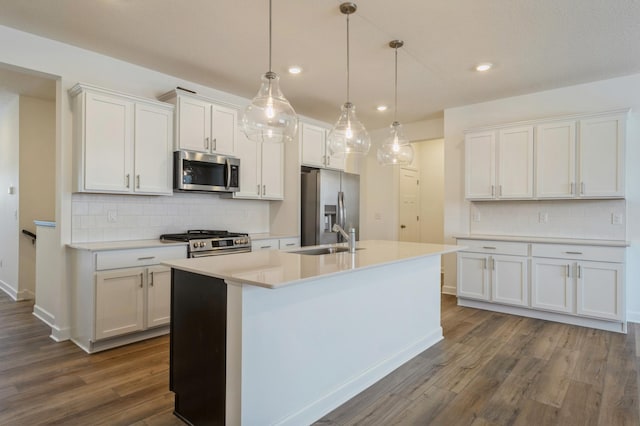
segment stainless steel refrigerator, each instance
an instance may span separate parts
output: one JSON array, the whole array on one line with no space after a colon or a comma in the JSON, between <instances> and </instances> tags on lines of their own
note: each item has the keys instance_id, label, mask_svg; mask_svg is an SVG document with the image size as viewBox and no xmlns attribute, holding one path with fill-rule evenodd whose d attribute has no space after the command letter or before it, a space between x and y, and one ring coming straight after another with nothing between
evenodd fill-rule
<instances>
[{"instance_id":1,"label":"stainless steel refrigerator","mask_svg":"<svg viewBox=\"0 0 640 426\"><path fill-rule=\"evenodd\" d=\"M357 241L359 237L359 203L360 175L331 170L303 167L301 171L301 245L305 246L336 243L345 241L340 234L332 231L334 223L340 224L348 233L350 228L355 228Z\"/></svg>"}]
</instances>

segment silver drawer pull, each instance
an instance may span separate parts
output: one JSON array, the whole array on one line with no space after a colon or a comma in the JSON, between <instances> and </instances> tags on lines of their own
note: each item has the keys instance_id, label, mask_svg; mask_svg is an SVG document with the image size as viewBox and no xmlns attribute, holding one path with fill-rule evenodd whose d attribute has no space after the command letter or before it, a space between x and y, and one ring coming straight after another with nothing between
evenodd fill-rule
<instances>
[{"instance_id":1,"label":"silver drawer pull","mask_svg":"<svg viewBox=\"0 0 640 426\"><path fill-rule=\"evenodd\" d=\"M150 256L146 257L139 257L138 259L139 261L144 260L150 260L155 258L155 256Z\"/></svg>"},{"instance_id":2,"label":"silver drawer pull","mask_svg":"<svg viewBox=\"0 0 640 426\"><path fill-rule=\"evenodd\" d=\"M287 243L286 246L293 246L296 244L294 243Z\"/></svg>"},{"instance_id":3,"label":"silver drawer pull","mask_svg":"<svg viewBox=\"0 0 640 426\"><path fill-rule=\"evenodd\" d=\"M486 249L490 249L495 250L496 248L497 247L488 246L484 246L481 248Z\"/></svg>"},{"instance_id":4,"label":"silver drawer pull","mask_svg":"<svg viewBox=\"0 0 640 426\"><path fill-rule=\"evenodd\" d=\"M271 245L267 245L265 246L261 246L261 249L265 249L272 248L272 247Z\"/></svg>"},{"instance_id":5,"label":"silver drawer pull","mask_svg":"<svg viewBox=\"0 0 640 426\"><path fill-rule=\"evenodd\" d=\"M580 255L584 254L582 252L572 251L567 251L564 253L569 254Z\"/></svg>"}]
</instances>

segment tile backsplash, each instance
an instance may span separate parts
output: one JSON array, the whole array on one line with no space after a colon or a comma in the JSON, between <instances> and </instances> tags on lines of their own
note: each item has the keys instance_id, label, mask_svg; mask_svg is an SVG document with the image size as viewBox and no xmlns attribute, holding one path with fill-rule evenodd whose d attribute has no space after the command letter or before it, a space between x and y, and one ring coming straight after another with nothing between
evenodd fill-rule
<instances>
[{"instance_id":1,"label":"tile backsplash","mask_svg":"<svg viewBox=\"0 0 640 426\"><path fill-rule=\"evenodd\" d=\"M555 200L553 201L510 201L488 202L471 202L470 207L470 230L472 234L509 235L543 237L574 238L617 240L626 240L626 200Z\"/></svg>"},{"instance_id":2,"label":"tile backsplash","mask_svg":"<svg viewBox=\"0 0 640 426\"><path fill-rule=\"evenodd\" d=\"M139 196L90 194L76 193L72 199L72 242L94 242L147 239L157 239L161 234L168 233L183 232L189 229L221 229L241 232L256 233L269 232L269 203L264 201L225 199L216 194L176 193L172 196Z\"/></svg>"}]
</instances>

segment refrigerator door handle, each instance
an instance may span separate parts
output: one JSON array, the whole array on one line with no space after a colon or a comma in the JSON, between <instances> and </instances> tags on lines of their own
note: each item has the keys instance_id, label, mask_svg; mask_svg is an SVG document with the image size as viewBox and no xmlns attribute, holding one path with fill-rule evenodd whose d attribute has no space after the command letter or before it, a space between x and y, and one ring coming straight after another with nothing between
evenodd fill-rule
<instances>
[{"instance_id":1,"label":"refrigerator door handle","mask_svg":"<svg viewBox=\"0 0 640 426\"><path fill-rule=\"evenodd\" d=\"M344 192L340 191L338 194L338 202L340 214L339 222L340 226L344 229L346 224L346 207L344 201Z\"/></svg>"}]
</instances>

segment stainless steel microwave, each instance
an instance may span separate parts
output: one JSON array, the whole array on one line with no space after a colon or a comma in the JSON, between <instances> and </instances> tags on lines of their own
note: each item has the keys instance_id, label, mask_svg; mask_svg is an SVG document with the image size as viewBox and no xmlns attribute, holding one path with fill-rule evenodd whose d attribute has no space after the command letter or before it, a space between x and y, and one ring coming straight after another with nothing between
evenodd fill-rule
<instances>
[{"instance_id":1,"label":"stainless steel microwave","mask_svg":"<svg viewBox=\"0 0 640 426\"><path fill-rule=\"evenodd\" d=\"M222 192L234 192L239 191L239 175L240 161L238 158L187 151L174 151L174 190L183 191Z\"/></svg>"}]
</instances>

